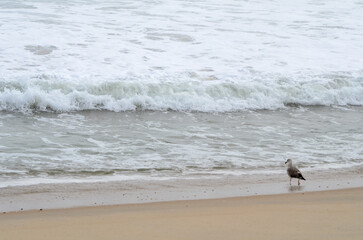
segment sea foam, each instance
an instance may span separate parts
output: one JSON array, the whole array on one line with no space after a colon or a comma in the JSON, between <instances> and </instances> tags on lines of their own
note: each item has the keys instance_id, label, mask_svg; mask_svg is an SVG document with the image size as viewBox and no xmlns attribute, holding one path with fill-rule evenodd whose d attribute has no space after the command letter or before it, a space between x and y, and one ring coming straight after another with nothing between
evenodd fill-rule
<instances>
[{"instance_id":1,"label":"sea foam","mask_svg":"<svg viewBox=\"0 0 363 240\"><path fill-rule=\"evenodd\" d=\"M20 0L15 3L7 0L0 4L0 109L8 111L51 111L62 112L97 109L115 111L138 110L161 110L214 112L239 111L254 109L277 109L293 105L362 105L363 101L363 57L362 24L363 6L359 1L347 0L343 5L337 0L321 3L314 1L238 1L234 0L186 1L166 0L156 1L84 1L80 0L60 1L31 1Z\"/></svg>"},{"instance_id":2,"label":"sea foam","mask_svg":"<svg viewBox=\"0 0 363 240\"><path fill-rule=\"evenodd\" d=\"M113 111L144 110L152 110L163 111L167 110L182 111L221 112L267 109L272 110L298 105L315 105L330 106L363 105L363 78L344 77L338 76L317 76L309 80L279 77L272 79L255 79L240 81L225 80L203 81L190 79L176 80L134 80L88 81L78 81L60 80L56 78L40 77L25 80L11 81L0 80L0 110L11 111L47 111L64 112L86 110L106 110Z\"/></svg>"}]
</instances>

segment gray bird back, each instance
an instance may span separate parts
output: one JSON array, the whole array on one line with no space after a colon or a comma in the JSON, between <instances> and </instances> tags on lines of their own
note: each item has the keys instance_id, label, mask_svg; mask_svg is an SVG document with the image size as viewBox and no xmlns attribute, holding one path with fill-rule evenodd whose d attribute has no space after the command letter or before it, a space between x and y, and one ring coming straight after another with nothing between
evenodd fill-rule
<instances>
[{"instance_id":1,"label":"gray bird back","mask_svg":"<svg viewBox=\"0 0 363 240\"><path fill-rule=\"evenodd\" d=\"M287 170L288 175L292 178L299 178L301 174L301 172L295 167L289 167Z\"/></svg>"}]
</instances>

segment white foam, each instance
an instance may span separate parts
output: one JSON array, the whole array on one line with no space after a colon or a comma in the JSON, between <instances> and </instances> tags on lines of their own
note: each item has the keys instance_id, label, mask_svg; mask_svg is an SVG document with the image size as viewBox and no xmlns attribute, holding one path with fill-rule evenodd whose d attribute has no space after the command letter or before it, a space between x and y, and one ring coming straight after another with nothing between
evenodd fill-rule
<instances>
[{"instance_id":1,"label":"white foam","mask_svg":"<svg viewBox=\"0 0 363 240\"><path fill-rule=\"evenodd\" d=\"M41 1L29 3L25 0L15 3L6 2L0 4L0 103L3 110L23 110L36 109L40 110L69 111L88 109L103 109L118 111L137 109L199 111L230 111L248 109L274 109L283 107L285 103L331 105L362 104L363 60L362 22L363 8L359 1L349 0L344 2L333 0L322 4L311 1L294 2L282 0L264 2L227 0L222 2L217 0L205 1L132 1L121 4L116 1L106 2L99 0L88 1L74 0L65 2L59 1Z\"/></svg>"},{"instance_id":2,"label":"white foam","mask_svg":"<svg viewBox=\"0 0 363 240\"><path fill-rule=\"evenodd\" d=\"M250 109L274 109L283 108L289 104L314 105L336 105L340 106L349 105L363 105L363 80L358 78L341 77L321 79L318 80L298 81L292 78L278 78L265 81L254 80L248 81L194 81L190 80L160 81L149 81L143 80L133 81L129 80L109 81L87 84L55 79L29 79L25 81L0 82L0 110L15 111L25 111L32 110L64 112L82 110L92 110L97 109L115 111L138 110L167 110L213 112L238 111Z\"/></svg>"}]
</instances>

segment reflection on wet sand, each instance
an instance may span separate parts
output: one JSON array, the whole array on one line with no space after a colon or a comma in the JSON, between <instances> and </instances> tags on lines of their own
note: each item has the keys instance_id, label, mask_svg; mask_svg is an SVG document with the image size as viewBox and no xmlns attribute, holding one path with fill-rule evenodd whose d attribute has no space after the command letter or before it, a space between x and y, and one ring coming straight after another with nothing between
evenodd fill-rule
<instances>
[{"instance_id":1,"label":"reflection on wet sand","mask_svg":"<svg viewBox=\"0 0 363 240\"><path fill-rule=\"evenodd\" d=\"M304 190L304 187L299 185L297 186L289 186L289 192L302 191Z\"/></svg>"}]
</instances>

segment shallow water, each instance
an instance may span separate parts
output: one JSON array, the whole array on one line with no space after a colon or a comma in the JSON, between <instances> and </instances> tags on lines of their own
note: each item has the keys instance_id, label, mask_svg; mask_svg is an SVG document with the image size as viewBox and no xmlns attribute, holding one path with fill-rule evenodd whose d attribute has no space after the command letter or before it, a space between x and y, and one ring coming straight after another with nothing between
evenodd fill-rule
<instances>
[{"instance_id":1,"label":"shallow water","mask_svg":"<svg viewBox=\"0 0 363 240\"><path fill-rule=\"evenodd\" d=\"M363 111L362 107L355 107L333 110L327 107L314 107L310 108L292 108L288 110L247 112L215 114L204 113L162 112L145 111L121 113L98 111L56 114L52 113L35 113L26 115L19 113L8 113L4 112L0 114L0 170L1 186L41 183L124 180L204 178L208 177L215 178L232 175L268 175L279 174L285 171L284 161L288 158L295 159L302 172L331 171L345 171L355 173L362 173L363 133L362 115Z\"/></svg>"}]
</instances>

